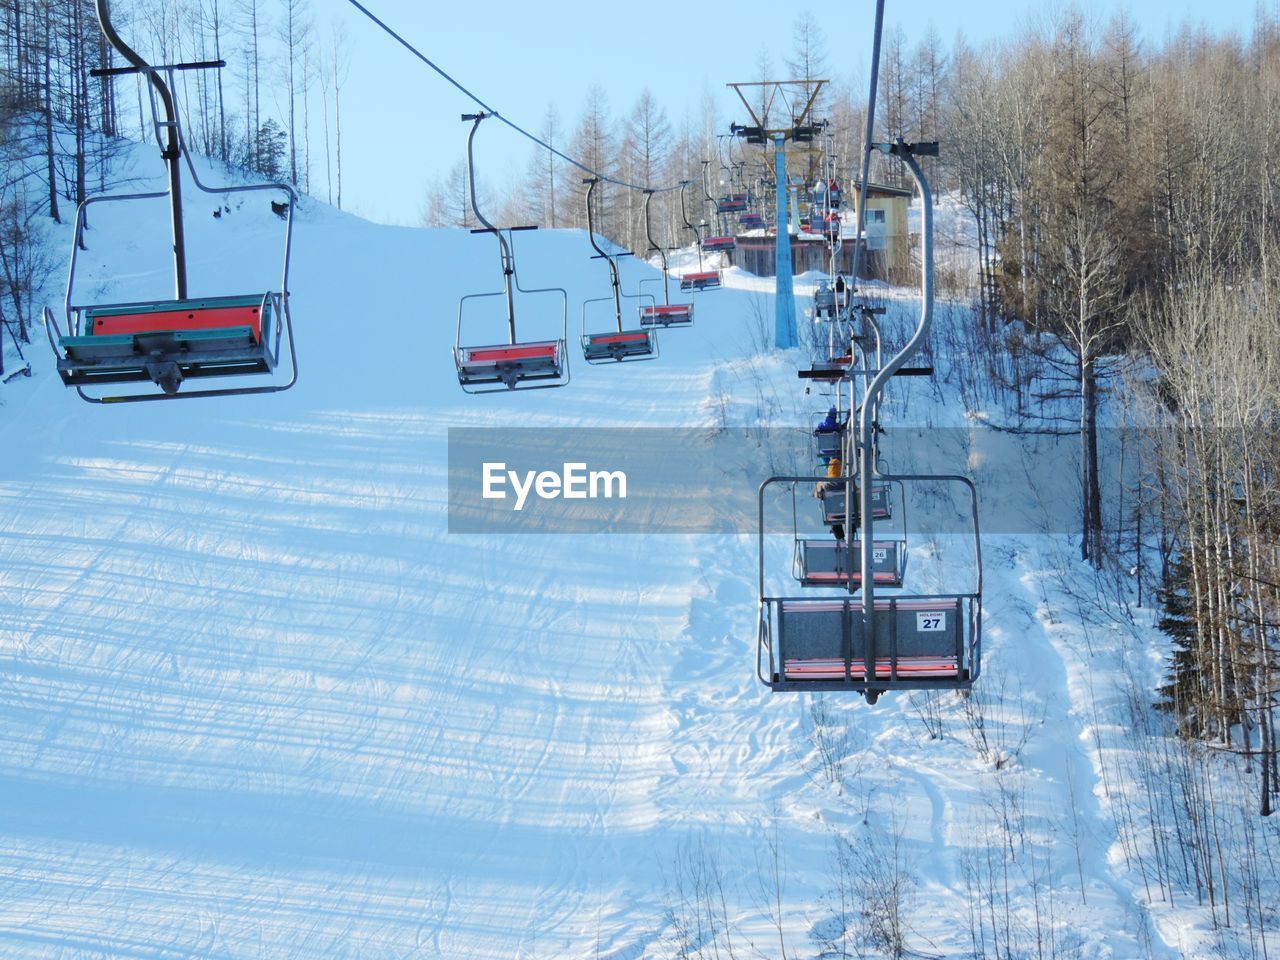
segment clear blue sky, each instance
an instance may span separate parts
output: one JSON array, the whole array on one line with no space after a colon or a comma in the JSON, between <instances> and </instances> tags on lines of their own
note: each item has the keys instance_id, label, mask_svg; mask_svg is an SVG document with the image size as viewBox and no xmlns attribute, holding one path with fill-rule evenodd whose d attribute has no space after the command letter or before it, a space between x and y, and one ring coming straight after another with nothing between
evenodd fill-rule
<instances>
[{"instance_id":1,"label":"clear blue sky","mask_svg":"<svg viewBox=\"0 0 1280 960\"><path fill-rule=\"evenodd\" d=\"M549 105L554 103L567 130L575 124L593 82L604 86L614 115L625 114L647 86L677 124L686 110L696 115L707 91L718 99L721 127L745 118L726 82L756 79L759 56L766 50L782 78L792 43L792 25L806 3L786 4L782 22L776 21L778 4L757 0L693 3L652 0L647 4L587 3L576 0L490 0L446 5L415 0L362 0L370 9L505 116L536 131ZM464 156L466 128L457 117L475 107L343 0L314 0L315 19L322 36L336 19L345 22L350 42L350 74L343 93L344 207L374 220L416 224L428 183ZM948 45L959 32L974 44L1015 33L1028 17L1044 17L1061 4L1040 0L913 0L886 0L886 25L901 24L910 41L920 38L931 24ZM1124 4L1095 2L1083 7L1101 21L1126 8L1149 40L1158 40L1185 21L1207 24L1216 31L1248 32L1257 6L1255 0L1131 0ZM874 6L872 0L808 5L821 20L832 81L863 86ZM478 137L478 168L493 183L505 182L507 170L523 170L529 159L528 145L496 124L485 125Z\"/></svg>"}]
</instances>

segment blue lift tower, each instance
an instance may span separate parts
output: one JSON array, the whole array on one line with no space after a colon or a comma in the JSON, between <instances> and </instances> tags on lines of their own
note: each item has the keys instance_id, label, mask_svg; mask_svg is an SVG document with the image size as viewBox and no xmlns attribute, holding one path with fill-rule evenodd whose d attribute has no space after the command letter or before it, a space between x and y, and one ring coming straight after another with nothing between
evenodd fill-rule
<instances>
[{"instance_id":1,"label":"blue lift tower","mask_svg":"<svg viewBox=\"0 0 1280 960\"><path fill-rule=\"evenodd\" d=\"M787 80L728 84L738 95L751 118L751 125L731 124L730 131L750 144L773 145L776 192L775 279L775 346L780 349L794 348L799 345L793 280L788 211L788 189L786 169L786 142L807 143L826 125L826 121L816 121L812 115L814 104L825 80ZM778 107L784 109L789 126L770 126L770 114ZM750 98L743 92L751 88L756 95Z\"/></svg>"}]
</instances>

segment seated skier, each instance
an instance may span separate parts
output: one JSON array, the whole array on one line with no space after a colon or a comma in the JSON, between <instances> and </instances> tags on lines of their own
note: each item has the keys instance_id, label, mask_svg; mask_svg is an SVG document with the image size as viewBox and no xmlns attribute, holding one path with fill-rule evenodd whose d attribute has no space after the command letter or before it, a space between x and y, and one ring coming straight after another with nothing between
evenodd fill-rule
<instances>
[{"instance_id":1,"label":"seated skier","mask_svg":"<svg viewBox=\"0 0 1280 960\"><path fill-rule=\"evenodd\" d=\"M822 419L812 433L816 436L839 433L844 429L845 425L840 419L836 408L832 406L827 413L824 419Z\"/></svg>"}]
</instances>

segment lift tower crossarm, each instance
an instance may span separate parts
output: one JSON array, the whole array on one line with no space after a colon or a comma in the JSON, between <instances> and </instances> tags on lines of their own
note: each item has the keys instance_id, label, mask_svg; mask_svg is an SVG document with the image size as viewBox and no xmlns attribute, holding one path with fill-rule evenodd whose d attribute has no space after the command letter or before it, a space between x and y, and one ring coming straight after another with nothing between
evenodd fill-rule
<instances>
[{"instance_id":1,"label":"lift tower crossarm","mask_svg":"<svg viewBox=\"0 0 1280 960\"><path fill-rule=\"evenodd\" d=\"M780 135L785 139L792 139L797 130L819 126L813 120L811 114L818 94L827 81L823 79L810 80L782 80L730 83L726 85L737 93L753 122L752 128L731 125L731 132L741 136L751 130L753 142L768 142ZM786 102L784 87L812 87L803 108L798 112L792 111L791 125L783 128L770 128L769 116L775 100L780 97ZM757 114L743 91L748 88L770 88L763 106L763 116ZM764 139L758 141L754 140L755 135Z\"/></svg>"}]
</instances>

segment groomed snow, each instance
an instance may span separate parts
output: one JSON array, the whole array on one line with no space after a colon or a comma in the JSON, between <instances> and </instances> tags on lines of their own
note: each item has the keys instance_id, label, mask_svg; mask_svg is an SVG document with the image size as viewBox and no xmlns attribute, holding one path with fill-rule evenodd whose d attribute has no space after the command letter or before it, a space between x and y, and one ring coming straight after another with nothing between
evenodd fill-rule
<instances>
[{"instance_id":1,"label":"groomed snow","mask_svg":"<svg viewBox=\"0 0 1280 960\"><path fill-rule=\"evenodd\" d=\"M802 395L799 354L759 354L760 329L772 329L769 283L729 269L724 290L698 295L694 327L662 333L661 360L612 368L577 363L568 389L469 398L457 388L450 352L459 297L499 284L492 237L374 225L306 200L297 215L292 293L301 365L300 385L278 396L91 408L61 386L48 353L35 352L36 376L6 386L0 424L0 726L0 953L7 957L646 957L671 955L689 866L706 862L720 871L734 956L814 956L835 912L832 837L884 853L895 837L909 885L908 943L920 956L971 956L971 907L1019 955L1036 956L1036 923L1061 957L1194 956L1208 938L1205 914L1190 901L1148 909L1141 879L1118 852L1110 794L1126 771L1119 723L1125 670L1150 684L1161 669L1150 632L1121 630L1073 604L1060 583L1088 581L1065 538L1003 535L986 540L985 676L974 699L985 713L985 746L955 696L937 702L944 735L931 739L913 698L887 694L876 707L827 696L827 729L849 739L843 782L829 782L814 746L811 697L773 695L755 682L756 546L749 535L450 536L445 512L448 427L803 424L820 402ZM280 225L260 197L218 219L192 201L193 295L264 289L276 281ZM89 297L166 296L164 209L148 220L108 210L95 217L84 262ZM516 239L522 283L569 289L571 351L583 298L607 295L607 275L579 231L539 231ZM968 429L972 425L950 388L903 380L885 419ZM1019 496L1020 477L985 478L985 511ZM941 577L928 537L912 539L912 573ZM1008 913L972 893L975 873L1012 894ZM884 291L903 318L916 309L912 291ZM653 270L626 260L624 286ZM781 939L771 917L781 900Z\"/></svg>"}]
</instances>

